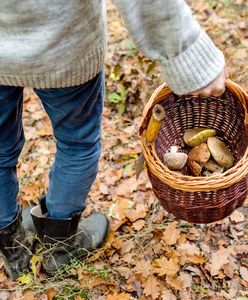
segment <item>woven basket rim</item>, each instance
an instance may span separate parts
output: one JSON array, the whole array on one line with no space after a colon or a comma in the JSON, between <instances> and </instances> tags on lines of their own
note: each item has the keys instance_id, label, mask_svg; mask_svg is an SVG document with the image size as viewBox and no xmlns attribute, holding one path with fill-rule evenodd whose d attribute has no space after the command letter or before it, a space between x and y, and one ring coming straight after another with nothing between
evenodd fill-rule
<instances>
[{"instance_id":1,"label":"woven basket rim","mask_svg":"<svg viewBox=\"0 0 248 300\"><path fill-rule=\"evenodd\" d=\"M144 121L148 113L154 105L162 101L167 96L174 92L164 83L155 90L144 109L142 119L142 124L140 128L140 133L143 151L147 166L150 172L151 172L160 180L173 188L184 191L193 192L209 191L227 188L241 181L244 177L248 175L248 146L243 156L234 166L223 173L209 177L196 177L182 174L182 173L173 171L168 169L159 158L156 152L154 145L150 146L146 143ZM248 95L242 88L231 80L226 80L226 88L240 100L245 110L245 116L244 123L248 129Z\"/></svg>"}]
</instances>

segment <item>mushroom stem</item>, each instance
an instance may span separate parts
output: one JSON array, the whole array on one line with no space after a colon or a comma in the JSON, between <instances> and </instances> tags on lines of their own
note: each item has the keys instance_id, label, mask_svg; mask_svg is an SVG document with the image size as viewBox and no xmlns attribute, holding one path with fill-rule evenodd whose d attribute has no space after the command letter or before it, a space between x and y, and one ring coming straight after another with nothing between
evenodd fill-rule
<instances>
[{"instance_id":1,"label":"mushroom stem","mask_svg":"<svg viewBox=\"0 0 248 300\"><path fill-rule=\"evenodd\" d=\"M162 105L158 104L157 104L153 107L152 114L146 132L145 136L148 143L152 143L155 139L161 127L162 121L165 117L165 111Z\"/></svg>"}]
</instances>

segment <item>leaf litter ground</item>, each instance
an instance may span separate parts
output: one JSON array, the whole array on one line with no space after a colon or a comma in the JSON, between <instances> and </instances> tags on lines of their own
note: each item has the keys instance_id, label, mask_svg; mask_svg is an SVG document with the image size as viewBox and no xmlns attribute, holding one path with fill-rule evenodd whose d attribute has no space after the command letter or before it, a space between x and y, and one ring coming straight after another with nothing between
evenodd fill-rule
<instances>
[{"instance_id":1,"label":"leaf litter ground","mask_svg":"<svg viewBox=\"0 0 248 300\"><path fill-rule=\"evenodd\" d=\"M247 224L248 200L244 206L222 221L204 226L192 224L178 220L164 211L153 194L145 170L136 182L134 171L135 162L141 150L138 133L143 107L154 89L162 82L160 71L157 65L138 52L123 26L114 5L108 1L109 45L106 66L106 103L103 116L103 150L100 161L98 176L88 198L88 206L84 213L85 217L95 211L101 211L110 218L111 229L108 239L104 247L90 256L84 262L75 260L51 280L40 272L40 252L32 257L32 271L22 276L18 284L6 277L2 262L0 262L0 300L31 299L89 299L126 300L130 299L195 300L201 299L216 300L233 299L248 300L248 235ZM248 10L246 2L241 0L203 1L192 0L191 4L195 14L198 19L225 54L231 78L248 90L248 73L247 69L248 53ZM39 101L30 89L26 89L24 97L24 110L23 115L26 138L26 143L21 155L18 171L21 186L20 201L24 206L36 200L44 192L48 184L48 171L53 161L56 150L49 121Z\"/></svg>"}]
</instances>

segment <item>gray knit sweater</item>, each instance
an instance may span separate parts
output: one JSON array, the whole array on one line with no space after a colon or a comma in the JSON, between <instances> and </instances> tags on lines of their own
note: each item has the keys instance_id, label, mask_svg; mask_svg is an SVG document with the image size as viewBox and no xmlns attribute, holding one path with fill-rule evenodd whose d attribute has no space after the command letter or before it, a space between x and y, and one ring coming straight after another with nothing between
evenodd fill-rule
<instances>
[{"instance_id":1,"label":"gray knit sweater","mask_svg":"<svg viewBox=\"0 0 248 300\"><path fill-rule=\"evenodd\" d=\"M106 16L104 0L0 0L0 85L27 86L39 88L52 88L67 87L81 84L93 78L103 67L106 48ZM184 0L115 0L117 5L127 27L137 45L147 56L160 62L164 73L165 80L178 95L193 91L205 86L216 78L224 67L224 57L204 31L200 27L198 23L193 20L191 11Z\"/></svg>"}]
</instances>

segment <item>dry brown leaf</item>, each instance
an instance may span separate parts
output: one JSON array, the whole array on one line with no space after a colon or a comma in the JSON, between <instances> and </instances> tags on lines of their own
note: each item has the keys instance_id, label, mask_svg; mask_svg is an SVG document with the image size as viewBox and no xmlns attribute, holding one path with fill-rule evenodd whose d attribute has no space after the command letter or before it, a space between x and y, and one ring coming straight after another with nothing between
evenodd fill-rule
<instances>
[{"instance_id":1,"label":"dry brown leaf","mask_svg":"<svg viewBox=\"0 0 248 300\"><path fill-rule=\"evenodd\" d=\"M0 299L3 300L9 300L10 298L10 292L5 291L1 291L0 289Z\"/></svg>"},{"instance_id":2,"label":"dry brown leaf","mask_svg":"<svg viewBox=\"0 0 248 300\"><path fill-rule=\"evenodd\" d=\"M178 246L177 249L181 256L180 259L180 261L182 265L186 263L186 262L190 262L196 264L203 264L207 261L206 260L200 253L200 249L196 246L198 245L190 243L189 242L185 242L185 243Z\"/></svg>"},{"instance_id":3,"label":"dry brown leaf","mask_svg":"<svg viewBox=\"0 0 248 300\"><path fill-rule=\"evenodd\" d=\"M162 240L164 241L166 245L172 245L176 244L177 241L180 236L180 230L176 228L177 222L172 222L174 223L169 224L166 228L163 234Z\"/></svg>"},{"instance_id":4,"label":"dry brown leaf","mask_svg":"<svg viewBox=\"0 0 248 300\"><path fill-rule=\"evenodd\" d=\"M240 274L243 279L248 282L248 268L241 266L239 272L240 270Z\"/></svg>"},{"instance_id":5,"label":"dry brown leaf","mask_svg":"<svg viewBox=\"0 0 248 300\"><path fill-rule=\"evenodd\" d=\"M121 182L114 190L114 194L122 196L127 196L134 192L136 190L137 190L138 183L135 178L134 176L129 178L124 181Z\"/></svg>"},{"instance_id":6,"label":"dry brown leaf","mask_svg":"<svg viewBox=\"0 0 248 300\"><path fill-rule=\"evenodd\" d=\"M147 296L151 296L153 300L157 299L160 295L161 291L160 285L158 281L155 276L151 275L147 278L147 279L142 285L144 288L143 293Z\"/></svg>"},{"instance_id":7,"label":"dry brown leaf","mask_svg":"<svg viewBox=\"0 0 248 300\"><path fill-rule=\"evenodd\" d=\"M223 248L212 254L212 258L210 260L210 270L211 276L217 276L225 264L229 264L230 260L232 259L231 255L233 254L232 248Z\"/></svg>"},{"instance_id":8,"label":"dry brown leaf","mask_svg":"<svg viewBox=\"0 0 248 300\"><path fill-rule=\"evenodd\" d=\"M126 218L126 211L132 208L133 204L132 202L127 199L122 197L118 197L117 199L116 197L116 202L113 203L110 208L109 215L109 216L119 220L125 220Z\"/></svg>"},{"instance_id":9,"label":"dry brown leaf","mask_svg":"<svg viewBox=\"0 0 248 300\"><path fill-rule=\"evenodd\" d=\"M183 284L181 278L177 276L166 276L166 283L167 283L173 288L177 290L182 291L183 289Z\"/></svg>"},{"instance_id":10,"label":"dry brown leaf","mask_svg":"<svg viewBox=\"0 0 248 300\"><path fill-rule=\"evenodd\" d=\"M134 269L135 273L140 274L146 278L151 275L152 275L153 271L151 263L151 261L143 259L141 260L139 260L136 264L135 268Z\"/></svg>"},{"instance_id":11,"label":"dry brown leaf","mask_svg":"<svg viewBox=\"0 0 248 300\"><path fill-rule=\"evenodd\" d=\"M24 293L21 299L24 300L34 300L37 298L35 297L33 292L29 290L29 291L24 292Z\"/></svg>"},{"instance_id":12,"label":"dry brown leaf","mask_svg":"<svg viewBox=\"0 0 248 300\"><path fill-rule=\"evenodd\" d=\"M4 272L1 272L0 275L0 283L3 283L6 279L7 281L7 277Z\"/></svg>"},{"instance_id":13,"label":"dry brown leaf","mask_svg":"<svg viewBox=\"0 0 248 300\"><path fill-rule=\"evenodd\" d=\"M139 231L143 228L146 224L145 220L137 220L137 221L132 224L132 225L134 229L134 230Z\"/></svg>"},{"instance_id":14,"label":"dry brown leaf","mask_svg":"<svg viewBox=\"0 0 248 300\"><path fill-rule=\"evenodd\" d=\"M126 212L125 212L128 219L132 222L134 222L138 220L139 219L144 219L147 213L147 208L144 204L140 203L138 205L137 203L135 210L134 208L126 210Z\"/></svg>"},{"instance_id":15,"label":"dry brown leaf","mask_svg":"<svg viewBox=\"0 0 248 300\"><path fill-rule=\"evenodd\" d=\"M235 222L236 223L243 222L244 220L244 214L236 210L236 211L233 212L230 216L231 221Z\"/></svg>"},{"instance_id":16,"label":"dry brown leaf","mask_svg":"<svg viewBox=\"0 0 248 300\"><path fill-rule=\"evenodd\" d=\"M48 300L53 300L57 294L58 293L54 290L56 289L50 288L46 291L46 293Z\"/></svg>"},{"instance_id":17,"label":"dry brown leaf","mask_svg":"<svg viewBox=\"0 0 248 300\"><path fill-rule=\"evenodd\" d=\"M131 251L135 246L135 244L133 240L128 240L124 242L120 250L120 252L122 255Z\"/></svg>"},{"instance_id":18,"label":"dry brown leaf","mask_svg":"<svg viewBox=\"0 0 248 300\"><path fill-rule=\"evenodd\" d=\"M177 258L173 259L172 258L168 259L166 257L162 257L162 258L154 260L154 265L155 265L153 269L156 274L157 272L160 276L169 275L175 275L179 270L179 262Z\"/></svg>"},{"instance_id":19,"label":"dry brown leaf","mask_svg":"<svg viewBox=\"0 0 248 300\"><path fill-rule=\"evenodd\" d=\"M179 276L179 277L181 281L183 286L183 290L185 290L190 287L191 287L192 283L192 275L188 273L184 272L181 272Z\"/></svg>"},{"instance_id":20,"label":"dry brown leaf","mask_svg":"<svg viewBox=\"0 0 248 300\"><path fill-rule=\"evenodd\" d=\"M162 294L161 296L161 300L177 300L176 296L173 294L171 290L167 289L165 289Z\"/></svg>"},{"instance_id":21,"label":"dry brown leaf","mask_svg":"<svg viewBox=\"0 0 248 300\"><path fill-rule=\"evenodd\" d=\"M77 268L78 279L80 283L80 286L87 289L92 289L97 286L102 284L106 284L107 282L101 277L96 276L90 273L88 273L84 272L80 267L78 270Z\"/></svg>"},{"instance_id":22,"label":"dry brown leaf","mask_svg":"<svg viewBox=\"0 0 248 300\"><path fill-rule=\"evenodd\" d=\"M186 243L179 246L177 248L178 251L182 253L180 254L196 255L200 255L200 250L197 245L192 243L186 242Z\"/></svg>"},{"instance_id":23,"label":"dry brown leaf","mask_svg":"<svg viewBox=\"0 0 248 300\"><path fill-rule=\"evenodd\" d=\"M107 300L129 300L130 298L129 294L125 293L115 293L111 295L108 295L106 299Z\"/></svg>"}]
</instances>

